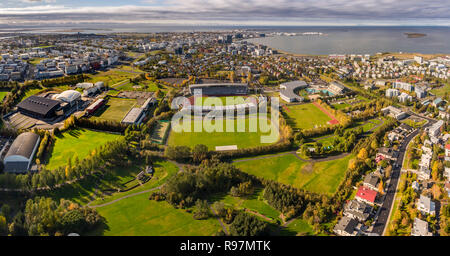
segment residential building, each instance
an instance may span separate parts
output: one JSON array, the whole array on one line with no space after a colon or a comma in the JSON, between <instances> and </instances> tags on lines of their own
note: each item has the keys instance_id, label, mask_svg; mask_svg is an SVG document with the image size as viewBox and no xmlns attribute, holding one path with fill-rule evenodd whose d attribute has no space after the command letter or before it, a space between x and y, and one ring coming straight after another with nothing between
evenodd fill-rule
<instances>
[{"instance_id":1,"label":"residential building","mask_svg":"<svg viewBox=\"0 0 450 256\"><path fill-rule=\"evenodd\" d=\"M339 220L338 224L334 227L333 231L338 235L345 236L357 236L359 233L358 224L359 224L357 220L344 216Z\"/></svg>"},{"instance_id":2,"label":"residential building","mask_svg":"<svg viewBox=\"0 0 450 256\"><path fill-rule=\"evenodd\" d=\"M415 218L414 222L413 227L411 230L411 236L432 236L432 234L429 230L428 222L422 220L418 218Z\"/></svg>"},{"instance_id":3,"label":"residential building","mask_svg":"<svg viewBox=\"0 0 450 256\"><path fill-rule=\"evenodd\" d=\"M435 215L435 203L430 199L432 198L422 195L421 195L418 202L418 210L424 213L432 215Z\"/></svg>"}]
</instances>

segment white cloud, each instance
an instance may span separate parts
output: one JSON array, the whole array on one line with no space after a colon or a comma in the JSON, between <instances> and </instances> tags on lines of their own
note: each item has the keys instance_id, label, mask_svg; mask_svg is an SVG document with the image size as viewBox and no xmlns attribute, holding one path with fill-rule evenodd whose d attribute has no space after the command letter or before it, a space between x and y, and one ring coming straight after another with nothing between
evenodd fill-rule
<instances>
[{"instance_id":1,"label":"white cloud","mask_svg":"<svg viewBox=\"0 0 450 256\"><path fill-rule=\"evenodd\" d=\"M93 7L85 6L79 7L49 4L10 8L3 6L0 10L0 19L23 22L39 21L44 22L58 21L85 22L94 20L138 22L157 21L163 22L172 21L194 21L232 23L255 23L260 22L283 23L332 21L336 22L350 20L365 22L378 22L419 20L419 24L426 22L444 22L449 20L450 6L446 0L425 1L417 0L312 0L249 0L245 1L239 0L185 0L181 1L173 0L160 1L154 0L147 0L143 6L134 5ZM23 1L49 3L55 0L21 0Z\"/></svg>"}]
</instances>

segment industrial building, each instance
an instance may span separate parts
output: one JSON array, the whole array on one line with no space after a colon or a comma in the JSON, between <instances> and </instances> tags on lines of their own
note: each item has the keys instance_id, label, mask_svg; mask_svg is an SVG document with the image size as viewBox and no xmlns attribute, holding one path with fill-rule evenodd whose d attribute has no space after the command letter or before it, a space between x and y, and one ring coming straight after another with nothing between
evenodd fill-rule
<instances>
[{"instance_id":1,"label":"industrial building","mask_svg":"<svg viewBox=\"0 0 450 256\"><path fill-rule=\"evenodd\" d=\"M30 169L33 158L36 152L39 145L40 139L39 135L31 132L27 132L19 135L14 141L8 151L3 161L4 167L5 172L14 173L25 173Z\"/></svg>"}]
</instances>

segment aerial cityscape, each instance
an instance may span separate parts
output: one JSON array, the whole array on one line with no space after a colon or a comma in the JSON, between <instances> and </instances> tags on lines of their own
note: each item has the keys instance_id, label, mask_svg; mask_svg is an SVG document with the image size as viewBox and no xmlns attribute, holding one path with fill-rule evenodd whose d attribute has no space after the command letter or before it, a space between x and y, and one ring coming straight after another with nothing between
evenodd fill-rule
<instances>
[{"instance_id":1,"label":"aerial cityscape","mask_svg":"<svg viewBox=\"0 0 450 256\"><path fill-rule=\"evenodd\" d=\"M287 1L181 1L124 1L8 0L0 4L0 236L325 236L450 236L450 225L450 4L445 1Z\"/></svg>"}]
</instances>

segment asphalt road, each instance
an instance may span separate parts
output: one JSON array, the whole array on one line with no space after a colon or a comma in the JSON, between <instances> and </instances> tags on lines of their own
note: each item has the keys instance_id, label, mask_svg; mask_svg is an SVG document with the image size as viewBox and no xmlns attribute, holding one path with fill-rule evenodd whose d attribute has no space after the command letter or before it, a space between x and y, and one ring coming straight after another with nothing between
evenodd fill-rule
<instances>
[{"instance_id":1,"label":"asphalt road","mask_svg":"<svg viewBox=\"0 0 450 256\"><path fill-rule=\"evenodd\" d=\"M375 223L373 228L372 233L376 233L380 235L383 235L384 230L388 221L397 188L401 170L402 165L407 146L410 141L417 135L419 131L417 130L407 136L404 141L403 141L399 150L399 155L396 163L398 167L397 168L393 168L390 183L389 183L385 198L377 219ZM429 122L423 127L427 127L433 124L434 120L428 118Z\"/></svg>"}]
</instances>

